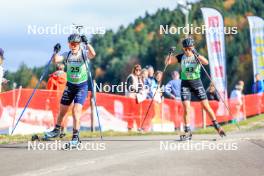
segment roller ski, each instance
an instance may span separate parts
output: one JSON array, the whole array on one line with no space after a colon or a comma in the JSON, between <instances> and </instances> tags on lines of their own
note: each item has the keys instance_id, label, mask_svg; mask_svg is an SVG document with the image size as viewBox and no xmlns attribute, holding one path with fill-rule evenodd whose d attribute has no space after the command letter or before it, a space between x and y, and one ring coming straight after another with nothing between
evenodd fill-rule
<instances>
[{"instance_id":1,"label":"roller ski","mask_svg":"<svg viewBox=\"0 0 264 176\"><path fill-rule=\"evenodd\" d=\"M61 132L61 128L60 127L56 125L56 126L52 131L46 132L45 132L43 136L33 135L31 139L33 141L50 141L50 139L59 137L62 138L66 135L65 134L64 132Z\"/></svg>"},{"instance_id":2,"label":"roller ski","mask_svg":"<svg viewBox=\"0 0 264 176\"><path fill-rule=\"evenodd\" d=\"M192 138L192 133L190 127L185 127L184 132L184 134L180 135L180 141L185 141L193 139Z\"/></svg>"},{"instance_id":3,"label":"roller ski","mask_svg":"<svg viewBox=\"0 0 264 176\"><path fill-rule=\"evenodd\" d=\"M220 136L222 137L226 136L225 132L224 131L217 121L215 120L212 121L214 127Z\"/></svg>"},{"instance_id":4,"label":"roller ski","mask_svg":"<svg viewBox=\"0 0 264 176\"><path fill-rule=\"evenodd\" d=\"M52 140L45 135L45 134L42 136L36 134L32 135L31 140L32 141L50 141Z\"/></svg>"}]
</instances>

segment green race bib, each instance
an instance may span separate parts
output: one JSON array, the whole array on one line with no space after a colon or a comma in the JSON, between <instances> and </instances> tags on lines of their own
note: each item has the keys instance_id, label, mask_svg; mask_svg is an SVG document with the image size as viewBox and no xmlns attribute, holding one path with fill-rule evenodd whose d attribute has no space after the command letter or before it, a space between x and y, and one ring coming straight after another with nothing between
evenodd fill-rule
<instances>
[{"instance_id":1,"label":"green race bib","mask_svg":"<svg viewBox=\"0 0 264 176\"><path fill-rule=\"evenodd\" d=\"M64 53L66 67L67 77L67 81L74 84L79 84L84 82L88 80L87 70L85 64L84 59L85 61L85 57L84 52L83 54L81 49L76 55L72 55L71 53Z\"/></svg>"},{"instance_id":2,"label":"green race bib","mask_svg":"<svg viewBox=\"0 0 264 176\"><path fill-rule=\"evenodd\" d=\"M181 65L181 79L184 80L191 80L198 79L200 78L200 74L201 68L200 64L196 62L195 56L188 57L184 55L182 56Z\"/></svg>"},{"instance_id":3,"label":"green race bib","mask_svg":"<svg viewBox=\"0 0 264 176\"><path fill-rule=\"evenodd\" d=\"M68 63L67 66L67 81L71 83L77 84L82 83L88 80L87 72L86 67L84 62L82 63Z\"/></svg>"}]
</instances>

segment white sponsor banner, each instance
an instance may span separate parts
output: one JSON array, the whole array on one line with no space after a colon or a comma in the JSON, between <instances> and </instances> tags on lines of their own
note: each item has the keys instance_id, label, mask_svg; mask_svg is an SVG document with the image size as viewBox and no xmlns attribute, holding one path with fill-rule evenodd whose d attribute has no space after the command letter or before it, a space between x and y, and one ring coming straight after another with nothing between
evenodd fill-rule
<instances>
[{"instance_id":1,"label":"white sponsor banner","mask_svg":"<svg viewBox=\"0 0 264 176\"><path fill-rule=\"evenodd\" d=\"M54 118L52 112L52 111L41 110L37 109L27 108L25 112L23 117L18 124L16 129L13 134L20 134L24 135L27 134L40 133L51 130L54 126ZM16 109L10 106L7 106L2 108L2 112L0 115L0 134L11 134L12 131L14 127L14 122L17 122L19 116L23 110L23 108L20 108Z\"/></svg>"},{"instance_id":2,"label":"white sponsor banner","mask_svg":"<svg viewBox=\"0 0 264 176\"><path fill-rule=\"evenodd\" d=\"M210 69L211 76L214 83L222 98L223 97L226 101L227 97L227 86L226 65L225 49L224 32L224 24L222 16L217 10L210 8L201 8L205 24L206 30L206 38L208 53ZM226 108L225 108L223 103L221 102L217 111L217 115L224 115L227 113Z\"/></svg>"},{"instance_id":3,"label":"white sponsor banner","mask_svg":"<svg viewBox=\"0 0 264 176\"><path fill-rule=\"evenodd\" d=\"M264 79L264 21L262 18L255 16L248 16L248 18L250 30L251 43L252 53L253 66L254 74L255 75L258 73L261 75L262 79ZM255 80L255 76L254 77Z\"/></svg>"}]
</instances>

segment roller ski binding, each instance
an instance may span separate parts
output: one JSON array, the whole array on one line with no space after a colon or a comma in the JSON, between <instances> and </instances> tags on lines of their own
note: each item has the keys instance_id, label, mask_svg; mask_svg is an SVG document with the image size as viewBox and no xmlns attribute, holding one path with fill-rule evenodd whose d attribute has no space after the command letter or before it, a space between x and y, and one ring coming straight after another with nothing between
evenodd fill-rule
<instances>
[{"instance_id":1,"label":"roller ski binding","mask_svg":"<svg viewBox=\"0 0 264 176\"><path fill-rule=\"evenodd\" d=\"M191 140L192 138L192 133L190 127L185 127L184 132L184 134L180 135L180 140L183 141Z\"/></svg>"},{"instance_id":2,"label":"roller ski binding","mask_svg":"<svg viewBox=\"0 0 264 176\"><path fill-rule=\"evenodd\" d=\"M226 136L226 134L222 128L216 120L213 120L212 122L214 127L220 136L222 137Z\"/></svg>"}]
</instances>

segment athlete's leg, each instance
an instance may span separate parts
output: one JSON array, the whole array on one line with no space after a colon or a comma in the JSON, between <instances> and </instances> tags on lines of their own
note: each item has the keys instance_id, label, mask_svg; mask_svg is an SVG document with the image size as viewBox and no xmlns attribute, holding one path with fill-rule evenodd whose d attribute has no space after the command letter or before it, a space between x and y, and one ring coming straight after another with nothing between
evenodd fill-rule
<instances>
[{"instance_id":1,"label":"athlete's leg","mask_svg":"<svg viewBox=\"0 0 264 176\"><path fill-rule=\"evenodd\" d=\"M79 139L80 121L81 116L82 112L83 105L85 102L88 92L88 86L85 82L85 84L79 85L76 88L76 94L74 100L74 105L72 110L73 116L73 129L72 140L70 141L70 145L72 146L76 146L78 145L80 141Z\"/></svg>"},{"instance_id":2,"label":"athlete's leg","mask_svg":"<svg viewBox=\"0 0 264 176\"><path fill-rule=\"evenodd\" d=\"M210 105L207 99L201 101L203 107L209 116L212 121L214 128L216 129L220 136L223 136L227 135L225 133L217 121L216 118L215 114Z\"/></svg>"},{"instance_id":3,"label":"athlete's leg","mask_svg":"<svg viewBox=\"0 0 264 176\"><path fill-rule=\"evenodd\" d=\"M83 105L79 103L74 103L73 110L72 108L73 118L73 125L72 140L71 140L69 145L73 147L77 146L80 142L79 136L80 126L80 120L82 112L82 109Z\"/></svg>"},{"instance_id":4,"label":"athlete's leg","mask_svg":"<svg viewBox=\"0 0 264 176\"><path fill-rule=\"evenodd\" d=\"M216 129L220 136L225 136L225 133L221 127L218 123L216 119L216 118L215 114L210 105L207 98L206 92L200 79L198 80L194 80L192 83L192 89L201 102L202 106L205 110L209 116L212 121L214 128Z\"/></svg>"},{"instance_id":5,"label":"athlete's leg","mask_svg":"<svg viewBox=\"0 0 264 176\"><path fill-rule=\"evenodd\" d=\"M69 105L65 105L61 104L60 107L60 109L56 125L54 129L52 131L45 133L45 138L54 138L59 136L61 132L62 123L63 119L67 112L69 108Z\"/></svg>"},{"instance_id":6,"label":"athlete's leg","mask_svg":"<svg viewBox=\"0 0 264 176\"><path fill-rule=\"evenodd\" d=\"M184 123L185 127L189 126L190 122L190 118L191 104L190 106L191 98L191 90L189 86L190 86L188 81L184 81L184 79L181 84L181 98L184 110Z\"/></svg>"},{"instance_id":7,"label":"athlete's leg","mask_svg":"<svg viewBox=\"0 0 264 176\"><path fill-rule=\"evenodd\" d=\"M72 110L73 116L73 129L78 130L80 129L80 119L82 112L83 105L85 102L86 98L88 94L88 84L86 83L81 83L83 84L79 85L78 86L76 89L76 94L74 98L74 105Z\"/></svg>"},{"instance_id":8,"label":"athlete's leg","mask_svg":"<svg viewBox=\"0 0 264 176\"><path fill-rule=\"evenodd\" d=\"M190 115L191 109L190 100L185 100L184 102L183 100L184 114L184 134L180 136L180 139L183 140L191 140L192 136L192 133L190 127Z\"/></svg>"},{"instance_id":9,"label":"athlete's leg","mask_svg":"<svg viewBox=\"0 0 264 176\"><path fill-rule=\"evenodd\" d=\"M190 101L189 100L185 100L184 102L183 100L184 114L184 124L185 126L189 126L190 124L190 118L191 108Z\"/></svg>"},{"instance_id":10,"label":"athlete's leg","mask_svg":"<svg viewBox=\"0 0 264 176\"><path fill-rule=\"evenodd\" d=\"M192 135L190 127L190 123L191 107L191 93L189 85L189 83L185 81L182 81L181 88L181 96L184 112L184 130L185 134L180 136L181 140L190 140L192 137Z\"/></svg>"},{"instance_id":11,"label":"athlete's leg","mask_svg":"<svg viewBox=\"0 0 264 176\"><path fill-rule=\"evenodd\" d=\"M70 105L66 105L60 104L60 109L57 121L56 125L62 126L62 123L65 116L69 109Z\"/></svg>"},{"instance_id":12,"label":"athlete's leg","mask_svg":"<svg viewBox=\"0 0 264 176\"><path fill-rule=\"evenodd\" d=\"M201 101L202 106L205 110L209 116L212 121L215 120L216 120L216 118L215 114L210 105L207 99Z\"/></svg>"},{"instance_id":13,"label":"athlete's leg","mask_svg":"<svg viewBox=\"0 0 264 176\"><path fill-rule=\"evenodd\" d=\"M61 132L61 128L63 119L67 112L72 102L75 95L74 89L71 89L70 85L67 84L67 85L63 93L61 100L59 115L58 114L57 122L55 127L52 131L45 133L45 138L54 138L59 136Z\"/></svg>"},{"instance_id":14,"label":"athlete's leg","mask_svg":"<svg viewBox=\"0 0 264 176\"><path fill-rule=\"evenodd\" d=\"M215 114L210 105L207 98L206 92L200 79L196 80L193 80L191 83L191 87L193 91L197 97L201 102L202 106L205 110L209 116L212 121L214 120L215 122L216 118Z\"/></svg>"},{"instance_id":15,"label":"athlete's leg","mask_svg":"<svg viewBox=\"0 0 264 176\"><path fill-rule=\"evenodd\" d=\"M79 103L79 99L75 97L75 102L72 109L73 119L73 127L72 138L70 142L66 145L66 148L74 148L78 147L78 146L80 143L79 133L80 127L80 120L82 112L83 104ZM84 99L85 100L86 96Z\"/></svg>"},{"instance_id":16,"label":"athlete's leg","mask_svg":"<svg viewBox=\"0 0 264 176\"><path fill-rule=\"evenodd\" d=\"M80 118L82 113L82 109L83 105L78 103L75 103L72 110L73 116L73 129L78 130L80 129Z\"/></svg>"},{"instance_id":17,"label":"athlete's leg","mask_svg":"<svg viewBox=\"0 0 264 176\"><path fill-rule=\"evenodd\" d=\"M80 120L82 112L83 105L79 103L74 103L73 110L72 108L73 120L73 125L72 138L68 145L72 147L76 147L80 142L79 136L80 126Z\"/></svg>"}]
</instances>

